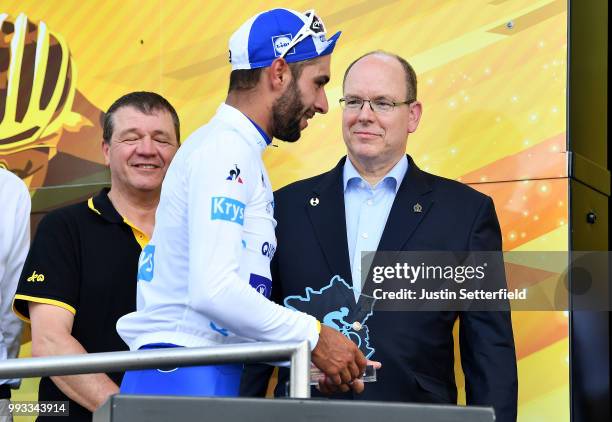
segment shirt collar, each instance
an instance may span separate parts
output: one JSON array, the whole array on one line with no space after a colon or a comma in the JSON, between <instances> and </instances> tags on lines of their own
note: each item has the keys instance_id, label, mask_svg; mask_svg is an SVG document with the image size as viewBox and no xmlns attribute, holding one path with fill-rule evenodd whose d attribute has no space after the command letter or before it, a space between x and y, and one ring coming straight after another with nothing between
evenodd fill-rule
<instances>
[{"instance_id":1,"label":"shirt collar","mask_svg":"<svg viewBox=\"0 0 612 422\"><path fill-rule=\"evenodd\" d=\"M272 141L272 140L267 134L257 123L247 116L245 115L248 119L255 127L257 130L261 135L265 141L267 145L270 145Z\"/></svg>"},{"instance_id":2,"label":"shirt collar","mask_svg":"<svg viewBox=\"0 0 612 422\"><path fill-rule=\"evenodd\" d=\"M397 193L400 185L408 170L408 161L406 155L403 155L402 157L388 173L382 178L380 183L386 180L392 180L394 184L394 193ZM343 183L344 191L345 193L350 180L358 181L365 181L353 165L349 157L347 156L343 169Z\"/></svg>"},{"instance_id":3,"label":"shirt collar","mask_svg":"<svg viewBox=\"0 0 612 422\"><path fill-rule=\"evenodd\" d=\"M88 208L109 222L116 224L126 224L131 228L135 239L142 249L149 241L149 239L145 232L140 229L128 220L121 216L115 208L108 195L110 188L104 188L96 195L89 198L87 202Z\"/></svg>"},{"instance_id":4,"label":"shirt collar","mask_svg":"<svg viewBox=\"0 0 612 422\"><path fill-rule=\"evenodd\" d=\"M103 218L112 223L123 223L123 218L117 211L108 197L108 193L110 190L110 188L103 188L98 194L88 199L88 207Z\"/></svg>"},{"instance_id":5,"label":"shirt collar","mask_svg":"<svg viewBox=\"0 0 612 422\"><path fill-rule=\"evenodd\" d=\"M261 154L268 145L267 140L263 135L259 128L244 114L236 108L227 104L222 103L217 110L215 118L223 122L231 127L240 134L242 138L246 140L251 146Z\"/></svg>"}]
</instances>

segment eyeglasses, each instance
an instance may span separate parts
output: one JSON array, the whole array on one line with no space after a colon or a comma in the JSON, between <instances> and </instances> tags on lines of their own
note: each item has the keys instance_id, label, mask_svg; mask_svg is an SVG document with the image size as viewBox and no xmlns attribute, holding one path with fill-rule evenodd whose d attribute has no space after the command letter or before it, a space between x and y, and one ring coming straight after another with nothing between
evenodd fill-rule
<instances>
[{"instance_id":1,"label":"eyeglasses","mask_svg":"<svg viewBox=\"0 0 612 422\"><path fill-rule=\"evenodd\" d=\"M292 39L280 56L280 58L284 58L289 52L292 49L300 42L310 36L314 37L317 36L321 36L326 34L326 30L322 20L317 16L315 15L314 8L303 13L309 19L304 25Z\"/></svg>"},{"instance_id":2,"label":"eyeglasses","mask_svg":"<svg viewBox=\"0 0 612 422\"><path fill-rule=\"evenodd\" d=\"M385 113L390 112L397 106L405 104L409 105L417 100L412 99L402 102L394 102L388 99L383 98L371 100L364 99L357 97L346 97L339 100L340 105L342 109L352 111L357 111L362 109L365 102L368 102L371 110L377 113Z\"/></svg>"}]
</instances>

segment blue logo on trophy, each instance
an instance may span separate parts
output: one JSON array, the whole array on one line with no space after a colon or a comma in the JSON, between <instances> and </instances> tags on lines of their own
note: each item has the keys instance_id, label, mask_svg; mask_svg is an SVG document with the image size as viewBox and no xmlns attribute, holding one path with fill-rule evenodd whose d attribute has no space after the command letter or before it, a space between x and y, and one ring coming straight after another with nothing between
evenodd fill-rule
<instances>
[{"instance_id":1,"label":"blue logo on trophy","mask_svg":"<svg viewBox=\"0 0 612 422\"><path fill-rule=\"evenodd\" d=\"M341 277L336 275L330 280L329 284L319 290L315 290L310 287L306 287L304 296L295 295L286 297L284 301L285 307L310 314L315 317L325 325L338 331L354 342L368 359L374 355L375 351L374 347L370 345L369 330L366 322L373 313L373 307L376 300L372 297L361 295L359 301L355 304L353 288L344 281Z\"/></svg>"}]
</instances>

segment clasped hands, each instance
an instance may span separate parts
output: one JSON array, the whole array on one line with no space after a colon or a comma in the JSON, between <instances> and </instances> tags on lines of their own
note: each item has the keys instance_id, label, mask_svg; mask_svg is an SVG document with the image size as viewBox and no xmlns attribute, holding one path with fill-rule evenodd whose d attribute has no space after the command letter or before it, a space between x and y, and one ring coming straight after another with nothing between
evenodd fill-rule
<instances>
[{"instance_id":1,"label":"clasped hands","mask_svg":"<svg viewBox=\"0 0 612 422\"><path fill-rule=\"evenodd\" d=\"M357 393L361 393L364 389L364 383L361 379L367 364L373 365L378 370L381 366L380 362L368 361L360 350L352 341L337 331L322 324L317 344L312 353L312 362L326 375L319 382L318 389L325 394L330 394L338 392L347 392L351 390Z\"/></svg>"}]
</instances>

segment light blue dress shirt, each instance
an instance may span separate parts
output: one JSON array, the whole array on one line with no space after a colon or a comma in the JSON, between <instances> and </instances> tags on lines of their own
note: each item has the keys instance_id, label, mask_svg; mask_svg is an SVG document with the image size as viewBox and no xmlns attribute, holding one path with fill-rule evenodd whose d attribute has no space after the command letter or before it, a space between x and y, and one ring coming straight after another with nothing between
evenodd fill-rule
<instances>
[{"instance_id":1,"label":"light blue dress shirt","mask_svg":"<svg viewBox=\"0 0 612 422\"><path fill-rule=\"evenodd\" d=\"M351 271L355 300L357 301L361 292L361 251L376 251L398 189L408 169L408 161L405 154L401 160L389 171L377 185L373 187L360 176L348 157L347 158L343 170L344 199L348 247Z\"/></svg>"}]
</instances>

